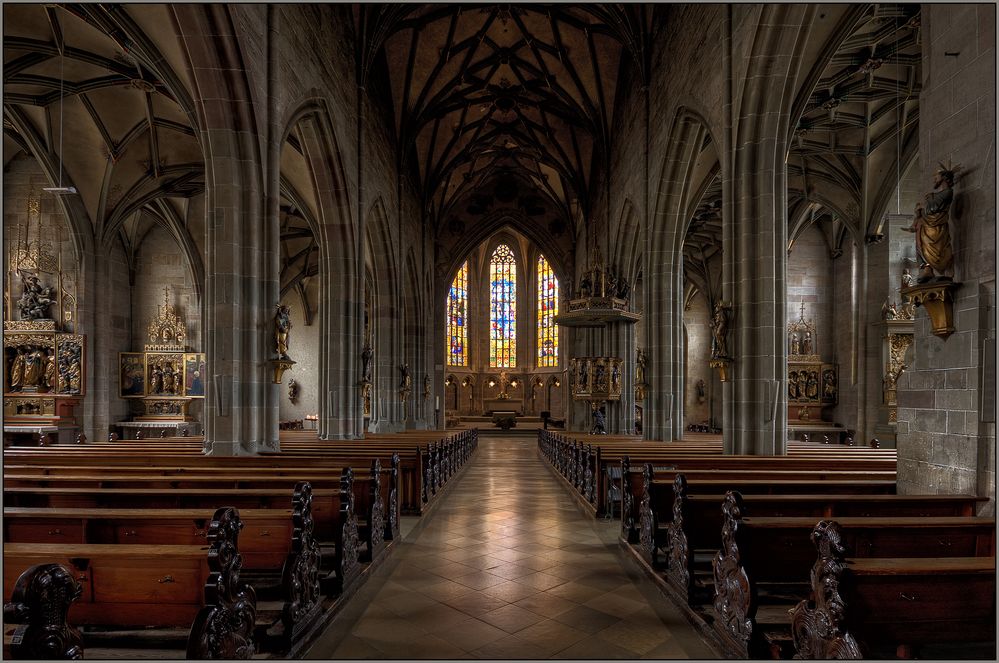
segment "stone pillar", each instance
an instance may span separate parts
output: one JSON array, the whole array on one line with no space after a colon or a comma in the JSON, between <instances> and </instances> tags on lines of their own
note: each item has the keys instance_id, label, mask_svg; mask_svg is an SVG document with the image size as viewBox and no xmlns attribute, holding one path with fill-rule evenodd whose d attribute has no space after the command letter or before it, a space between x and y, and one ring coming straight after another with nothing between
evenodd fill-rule
<instances>
[{"instance_id":1,"label":"stone pillar","mask_svg":"<svg viewBox=\"0 0 999 663\"><path fill-rule=\"evenodd\" d=\"M635 329L633 324L617 323L606 327L606 334L608 349L606 355L623 358L621 379L622 393L620 401L609 404L607 423L609 433L616 434L633 434L635 427L635 405L634 382L636 352Z\"/></svg>"}]
</instances>

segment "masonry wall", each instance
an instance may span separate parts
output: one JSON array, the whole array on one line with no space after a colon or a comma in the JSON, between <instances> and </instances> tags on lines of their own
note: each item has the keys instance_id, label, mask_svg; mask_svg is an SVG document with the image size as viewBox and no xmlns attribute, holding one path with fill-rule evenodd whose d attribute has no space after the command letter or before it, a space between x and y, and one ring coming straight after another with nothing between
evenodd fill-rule
<instances>
[{"instance_id":1,"label":"masonry wall","mask_svg":"<svg viewBox=\"0 0 999 663\"><path fill-rule=\"evenodd\" d=\"M995 480L995 406L994 402L995 372L995 89L982 81L995 81L995 7L991 5L923 5L923 89L920 100L920 166L924 191L928 190L939 161L962 165L951 210L951 230L955 253L955 281L961 284L955 294L954 315L956 331L945 340L932 335L925 310L917 311L912 365L900 381L898 421L898 484L900 493L975 493L993 498L985 510L994 514Z\"/></svg>"},{"instance_id":2,"label":"masonry wall","mask_svg":"<svg viewBox=\"0 0 999 663\"><path fill-rule=\"evenodd\" d=\"M716 372L709 367L711 345L710 314L705 296L699 294L693 297L689 308L684 313L684 325L686 333L686 369L684 413L684 426L707 424L712 416L710 398L721 399L721 391ZM697 392L698 381L703 381L704 387L703 400L699 400Z\"/></svg>"}]
</instances>

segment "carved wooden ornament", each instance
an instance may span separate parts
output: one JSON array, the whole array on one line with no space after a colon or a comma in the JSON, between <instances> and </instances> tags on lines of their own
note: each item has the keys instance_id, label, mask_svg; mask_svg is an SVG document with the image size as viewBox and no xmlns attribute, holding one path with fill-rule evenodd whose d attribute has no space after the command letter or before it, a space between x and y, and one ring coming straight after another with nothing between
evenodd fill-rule
<instances>
[{"instance_id":1,"label":"carved wooden ornament","mask_svg":"<svg viewBox=\"0 0 999 663\"><path fill-rule=\"evenodd\" d=\"M70 571L58 564L42 564L30 567L19 576L12 593L11 602L4 605L3 616L5 624L19 624L11 636L10 651L13 659L57 659L80 660L84 658L83 642L79 631L66 622L71 603L81 596L82 588Z\"/></svg>"}]
</instances>

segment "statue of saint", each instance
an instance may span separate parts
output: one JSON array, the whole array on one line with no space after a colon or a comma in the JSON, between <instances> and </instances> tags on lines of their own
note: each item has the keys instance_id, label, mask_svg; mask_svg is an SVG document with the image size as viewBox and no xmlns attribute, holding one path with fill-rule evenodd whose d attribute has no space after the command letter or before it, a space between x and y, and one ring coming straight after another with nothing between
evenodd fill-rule
<instances>
[{"instance_id":1,"label":"statue of saint","mask_svg":"<svg viewBox=\"0 0 999 663\"><path fill-rule=\"evenodd\" d=\"M636 378L635 380L637 385L646 385L646 376L647 356L643 350L639 348L636 353Z\"/></svg>"},{"instance_id":2,"label":"statue of saint","mask_svg":"<svg viewBox=\"0 0 999 663\"><path fill-rule=\"evenodd\" d=\"M798 334L794 332L791 337L791 355L801 355L801 349Z\"/></svg>"},{"instance_id":3,"label":"statue of saint","mask_svg":"<svg viewBox=\"0 0 999 663\"><path fill-rule=\"evenodd\" d=\"M22 348L18 347L16 350L16 354L12 362L9 378L9 387L10 391L20 391L24 383L25 355Z\"/></svg>"},{"instance_id":4,"label":"statue of saint","mask_svg":"<svg viewBox=\"0 0 999 663\"><path fill-rule=\"evenodd\" d=\"M803 338L801 342L801 355L811 355L813 352L811 331L806 331Z\"/></svg>"},{"instance_id":5,"label":"statue of saint","mask_svg":"<svg viewBox=\"0 0 999 663\"><path fill-rule=\"evenodd\" d=\"M597 361L594 372L594 388L602 391L606 390L606 383L605 366L602 361Z\"/></svg>"},{"instance_id":6,"label":"statue of saint","mask_svg":"<svg viewBox=\"0 0 999 663\"><path fill-rule=\"evenodd\" d=\"M696 386L696 394L698 403L704 403L706 399L705 390L705 383L703 379L697 381Z\"/></svg>"},{"instance_id":7,"label":"statue of saint","mask_svg":"<svg viewBox=\"0 0 999 663\"><path fill-rule=\"evenodd\" d=\"M279 359L289 359L288 354L288 338L289 332L292 326L290 319L290 305L278 305L274 320L275 324L275 331L276 349Z\"/></svg>"},{"instance_id":8,"label":"statue of saint","mask_svg":"<svg viewBox=\"0 0 999 663\"><path fill-rule=\"evenodd\" d=\"M362 360L362 382L366 383L370 383L372 378L372 372L371 363L373 356L373 350L367 343L362 350L361 356Z\"/></svg>"},{"instance_id":9,"label":"statue of saint","mask_svg":"<svg viewBox=\"0 0 999 663\"><path fill-rule=\"evenodd\" d=\"M161 394L163 390L163 372L162 368L159 364L155 364L150 370L149 387L149 393L154 394Z\"/></svg>"},{"instance_id":10,"label":"statue of saint","mask_svg":"<svg viewBox=\"0 0 999 663\"><path fill-rule=\"evenodd\" d=\"M45 362L44 375L43 384L51 391L56 389L56 359L54 354L46 357Z\"/></svg>"},{"instance_id":11,"label":"statue of saint","mask_svg":"<svg viewBox=\"0 0 999 663\"><path fill-rule=\"evenodd\" d=\"M412 388L412 377L407 363L403 363L399 368L402 378L401 376L400 390L409 393Z\"/></svg>"},{"instance_id":12,"label":"statue of saint","mask_svg":"<svg viewBox=\"0 0 999 663\"><path fill-rule=\"evenodd\" d=\"M910 287L913 283L913 277L907 267L903 272L901 279L901 284L903 288Z\"/></svg>"},{"instance_id":13,"label":"statue of saint","mask_svg":"<svg viewBox=\"0 0 999 663\"><path fill-rule=\"evenodd\" d=\"M431 380L429 375L425 374L423 381L423 396L425 401L428 398L431 392Z\"/></svg>"},{"instance_id":14,"label":"statue of saint","mask_svg":"<svg viewBox=\"0 0 999 663\"><path fill-rule=\"evenodd\" d=\"M163 384L163 391L165 394L172 395L175 390L175 374L171 363L168 362L164 367L162 376Z\"/></svg>"},{"instance_id":15,"label":"statue of saint","mask_svg":"<svg viewBox=\"0 0 999 663\"><path fill-rule=\"evenodd\" d=\"M611 375L611 391L616 393L620 392L621 388L620 381L621 374L619 365L615 362L612 366Z\"/></svg>"},{"instance_id":16,"label":"statue of saint","mask_svg":"<svg viewBox=\"0 0 999 663\"><path fill-rule=\"evenodd\" d=\"M52 287L42 287L37 275L18 269L22 284L22 294L18 302L22 319L29 320L46 319L48 315L48 309L54 303Z\"/></svg>"},{"instance_id":17,"label":"statue of saint","mask_svg":"<svg viewBox=\"0 0 999 663\"><path fill-rule=\"evenodd\" d=\"M725 359L729 358L727 350L727 337L729 322L727 308L721 301L715 303L711 322L712 336L713 340L712 349L712 359Z\"/></svg>"},{"instance_id":18,"label":"statue of saint","mask_svg":"<svg viewBox=\"0 0 999 663\"><path fill-rule=\"evenodd\" d=\"M789 400L796 400L799 396L797 379L798 375L797 371L792 371L788 377L788 396Z\"/></svg>"},{"instance_id":19,"label":"statue of saint","mask_svg":"<svg viewBox=\"0 0 999 663\"><path fill-rule=\"evenodd\" d=\"M40 385L44 374L46 355L40 346L28 346L24 361L23 385L26 387L36 387Z\"/></svg>"},{"instance_id":20,"label":"statue of saint","mask_svg":"<svg viewBox=\"0 0 999 663\"><path fill-rule=\"evenodd\" d=\"M831 370L824 371L823 382L823 398L827 400L835 400L836 394L835 373Z\"/></svg>"},{"instance_id":21,"label":"statue of saint","mask_svg":"<svg viewBox=\"0 0 999 663\"><path fill-rule=\"evenodd\" d=\"M588 391L589 383L589 361L587 360L581 363L580 369L579 382L581 392L585 392Z\"/></svg>"},{"instance_id":22,"label":"statue of saint","mask_svg":"<svg viewBox=\"0 0 999 663\"><path fill-rule=\"evenodd\" d=\"M951 278L954 258L949 225L949 209L953 200L953 185L958 167L945 167L941 164L933 176L933 190L925 195L923 200L916 204L913 225L902 230L915 233L917 254L921 270L917 278L918 283L928 282L934 277L947 279Z\"/></svg>"},{"instance_id":23,"label":"statue of saint","mask_svg":"<svg viewBox=\"0 0 999 663\"><path fill-rule=\"evenodd\" d=\"M806 397L813 400L818 398L818 376L816 371L811 371L808 375L806 385Z\"/></svg>"}]
</instances>

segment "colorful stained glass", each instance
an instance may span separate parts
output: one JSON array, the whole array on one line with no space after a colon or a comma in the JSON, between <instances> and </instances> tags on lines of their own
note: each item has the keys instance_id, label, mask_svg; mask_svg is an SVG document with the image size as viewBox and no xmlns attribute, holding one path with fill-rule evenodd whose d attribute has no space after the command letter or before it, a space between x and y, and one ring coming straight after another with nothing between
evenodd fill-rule
<instances>
[{"instance_id":1,"label":"colorful stained glass","mask_svg":"<svg viewBox=\"0 0 999 663\"><path fill-rule=\"evenodd\" d=\"M516 267L514 254L508 245L500 244L494 251L490 260L490 327L489 346L490 352L489 367L507 368L516 366Z\"/></svg>"},{"instance_id":2,"label":"colorful stained glass","mask_svg":"<svg viewBox=\"0 0 999 663\"><path fill-rule=\"evenodd\" d=\"M466 261L458 271L451 285L447 302L448 328L447 356L449 366L468 366L468 361L467 347L468 343L467 312L468 306L467 302L468 262Z\"/></svg>"},{"instance_id":3,"label":"colorful stained glass","mask_svg":"<svg viewBox=\"0 0 999 663\"><path fill-rule=\"evenodd\" d=\"M537 302L537 315L538 325L537 329L538 367L556 367L558 363L558 328L554 321L558 311L559 288L558 281L549 263L543 255L539 255L537 266L538 297Z\"/></svg>"}]
</instances>

